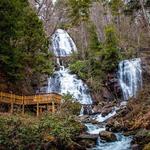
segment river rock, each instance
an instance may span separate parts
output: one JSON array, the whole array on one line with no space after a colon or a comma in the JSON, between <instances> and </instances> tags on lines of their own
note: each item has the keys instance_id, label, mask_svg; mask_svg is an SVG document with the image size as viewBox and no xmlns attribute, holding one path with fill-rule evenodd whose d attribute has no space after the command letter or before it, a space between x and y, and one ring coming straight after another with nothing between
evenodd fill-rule
<instances>
[{"instance_id":1,"label":"river rock","mask_svg":"<svg viewBox=\"0 0 150 150\"><path fill-rule=\"evenodd\" d=\"M78 139L89 139L95 141L97 140L98 136L97 134L82 134L78 136Z\"/></svg>"},{"instance_id":2,"label":"river rock","mask_svg":"<svg viewBox=\"0 0 150 150\"><path fill-rule=\"evenodd\" d=\"M93 119L88 115L82 115L84 116L79 116L77 120L83 123L90 123Z\"/></svg>"},{"instance_id":3,"label":"river rock","mask_svg":"<svg viewBox=\"0 0 150 150\"><path fill-rule=\"evenodd\" d=\"M111 113L113 108L111 107L109 108L104 108L101 113L102 117L104 117L108 115L110 113Z\"/></svg>"},{"instance_id":4,"label":"river rock","mask_svg":"<svg viewBox=\"0 0 150 150\"><path fill-rule=\"evenodd\" d=\"M93 111L96 115L96 113L101 113L102 110L102 106L100 105L96 105L93 107Z\"/></svg>"},{"instance_id":5,"label":"river rock","mask_svg":"<svg viewBox=\"0 0 150 150\"><path fill-rule=\"evenodd\" d=\"M145 129L140 129L134 136L132 142L133 146L135 144L141 145L139 146L143 148L146 144L150 143L150 139L149 135L150 131Z\"/></svg>"},{"instance_id":6,"label":"river rock","mask_svg":"<svg viewBox=\"0 0 150 150\"><path fill-rule=\"evenodd\" d=\"M141 149L138 144L133 144L131 147L132 150L141 150Z\"/></svg>"},{"instance_id":7,"label":"river rock","mask_svg":"<svg viewBox=\"0 0 150 150\"><path fill-rule=\"evenodd\" d=\"M112 142L117 140L117 138L115 134L111 132L107 131L103 131L99 133L100 138L103 140L107 141L108 142Z\"/></svg>"},{"instance_id":8,"label":"river rock","mask_svg":"<svg viewBox=\"0 0 150 150\"><path fill-rule=\"evenodd\" d=\"M107 132L108 131L119 132L123 131L127 131L126 127L123 127L125 126L119 123L119 122L115 120L116 121L111 120L107 122L106 127Z\"/></svg>"},{"instance_id":9,"label":"river rock","mask_svg":"<svg viewBox=\"0 0 150 150\"><path fill-rule=\"evenodd\" d=\"M98 135L88 134L84 133L86 134L82 134L76 138L78 139L76 140L78 144L84 146L82 147L90 148L94 147L95 144L96 146L96 140L97 142Z\"/></svg>"},{"instance_id":10,"label":"river rock","mask_svg":"<svg viewBox=\"0 0 150 150\"><path fill-rule=\"evenodd\" d=\"M117 112L117 116L122 117L123 117L131 111L126 107L123 108L120 108Z\"/></svg>"}]
</instances>

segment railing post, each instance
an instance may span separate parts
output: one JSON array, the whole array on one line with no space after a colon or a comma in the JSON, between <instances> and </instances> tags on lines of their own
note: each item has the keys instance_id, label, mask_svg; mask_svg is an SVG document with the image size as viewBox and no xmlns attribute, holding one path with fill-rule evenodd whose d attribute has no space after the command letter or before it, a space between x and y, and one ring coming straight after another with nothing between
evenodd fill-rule
<instances>
[{"instance_id":1,"label":"railing post","mask_svg":"<svg viewBox=\"0 0 150 150\"><path fill-rule=\"evenodd\" d=\"M13 109L14 105L13 100L13 95L11 91L11 115L13 113Z\"/></svg>"},{"instance_id":2,"label":"railing post","mask_svg":"<svg viewBox=\"0 0 150 150\"><path fill-rule=\"evenodd\" d=\"M39 115L39 102L37 98L37 118ZM36 95L35 98L36 100Z\"/></svg>"},{"instance_id":3,"label":"railing post","mask_svg":"<svg viewBox=\"0 0 150 150\"><path fill-rule=\"evenodd\" d=\"M24 98L22 94L22 114L24 114L25 110L24 102Z\"/></svg>"},{"instance_id":4,"label":"railing post","mask_svg":"<svg viewBox=\"0 0 150 150\"><path fill-rule=\"evenodd\" d=\"M55 104L53 100L52 103L52 113L55 113Z\"/></svg>"}]
</instances>

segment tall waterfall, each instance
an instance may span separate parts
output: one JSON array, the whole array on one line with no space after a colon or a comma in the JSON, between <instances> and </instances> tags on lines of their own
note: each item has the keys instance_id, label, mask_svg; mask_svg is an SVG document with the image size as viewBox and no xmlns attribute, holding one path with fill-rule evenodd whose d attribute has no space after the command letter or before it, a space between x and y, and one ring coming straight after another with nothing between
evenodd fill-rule
<instances>
[{"instance_id":1,"label":"tall waterfall","mask_svg":"<svg viewBox=\"0 0 150 150\"><path fill-rule=\"evenodd\" d=\"M91 98L89 90L87 86L82 80L78 79L76 75L72 74L71 74L69 69L64 67L65 66L60 66L59 57L64 57L64 58L71 55L72 53L78 51L74 42L67 32L61 29L58 29L54 34L52 37L52 41L53 51L55 55L57 58L57 64L58 64L60 69L57 71L55 71L53 75L49 78L48 77L48 82L47 93L54 92L56 92L62 94L70 94L77 100L82 104L92 104L92 98Z\"/></svg>"},{"instance_id":2,"label":"tall waterfall","mask_svg":"<svg viewBox=\"0 0 150 150\"><path fill-rule=\"evenodd\" d=\"M141 60L140 58L136 58L134 59L121 61L119 64L119 79L123 94L124 101L125 100L127 100L132 97L136 97L138 90L140 90L142 87L142 73Z\"/></svg>"},{"instance_id":3,"label":"tall waterfall","mask_svg":"<svg viewBox=\"0 0 150 150\"><path fill-rule=\"evenodd\" d=\"M52 41L53 51L56 57L65 57L70 56L70 54L77 51L76 45L75 44L72 39L67 32L61 29L57 29L55 33L54 33L52 37Z\"/></svg>"}]
</instances>

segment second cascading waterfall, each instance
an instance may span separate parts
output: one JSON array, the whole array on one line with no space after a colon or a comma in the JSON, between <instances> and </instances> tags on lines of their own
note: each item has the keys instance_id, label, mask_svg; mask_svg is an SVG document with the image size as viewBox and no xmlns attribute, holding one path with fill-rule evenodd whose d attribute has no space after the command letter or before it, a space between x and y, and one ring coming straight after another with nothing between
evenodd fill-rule
<instances>
[{"instance_id":1,"label":"second cascading waterfall","mask_svg":"<svg viewBox=\"0 0 150 150\"><path fill-rule=\"evenodd\" d=\"M119 64L119 80L123 94L124 101L125 100L127 100L132 97L136 97L136 96L138 92L142 87L142 73L141 60L140 58L136 58L134 59L121 61Z\"/></svg>"},{"instance_id":2,"label":"second cascading waterfall","mask_svg":"<svg viewBox=\"0 0 150 150\"><path fill-rule=\"evenodd\" d=\"M77 52L77 50L76 46L74 42L67 32L61 29L57 29L53 36L52 37L52 41L53 51L54 53L57 58L57 63L59 66L59 70L55 71L53 75L48 79L48 82L47 93L54 92L56 92L62 94L70 94L78 101L82 104L92 104L92 98L91 98L89 90L87 86L82 80L78 79L76 75L75 74L71 74L69 69L64 67L63 65L60 65L59 58L62 57L65 59L66 57L70 56L73 52Z\"/></svg>"}]
</instances>

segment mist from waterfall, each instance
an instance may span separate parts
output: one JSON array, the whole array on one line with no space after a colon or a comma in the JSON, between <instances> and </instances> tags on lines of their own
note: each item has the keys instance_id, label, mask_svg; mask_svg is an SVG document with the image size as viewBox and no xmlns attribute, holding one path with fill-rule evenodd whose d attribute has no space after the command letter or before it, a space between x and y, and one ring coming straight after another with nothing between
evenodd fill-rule
<instances>
[{"instance_id":1,"label":"mist from waterfall","mask_svg":"<svg viewBox=\"0 0 150 150\"><path fill-rule=\"evenodd\" d=\"M73 98L80 102L82 104L92 104L92 99L90 95L90 92L87 86L82 80L78 79L76 75L75 74L71 74L69 69L64 67L65 66L60 65L60 61L59 58L61 57L65 57L63 58L70 56L73 52L77 52L77 48L74 42L67 32L61 29L57 29L53 36L52 37L52 42L53 52L54 54L57 58L57 65L59 66L59 70L54 72L53 74L49 79L48 77L48 82L47 93L54 92L56 92L62 94L69 94L73 96ZM61 64L63 64L62 62Z\"/></svg>"},{"instance_id":2,"label":"mist from waterfall","mask_svg":"<svg viewBox=\"0 0 150 150\"><path fill-rule=\"evenodd\" d=\"M137 93L142 87L142 73L141 60L140 58L136 58L134 59L121 61L119 64L119 80L123 94L124 101L125 100L127 100L132 97L136 97Z\"/></svg>"}]
</instances>

